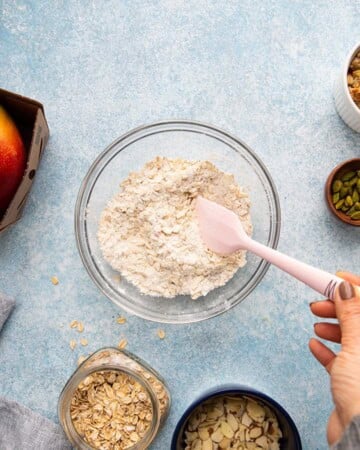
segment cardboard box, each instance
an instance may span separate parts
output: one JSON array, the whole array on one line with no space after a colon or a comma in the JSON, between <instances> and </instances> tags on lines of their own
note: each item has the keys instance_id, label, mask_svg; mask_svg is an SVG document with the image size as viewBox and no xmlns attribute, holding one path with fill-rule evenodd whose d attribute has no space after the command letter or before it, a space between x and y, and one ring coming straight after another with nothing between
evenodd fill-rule
<instances>
[{"instance_id":1,"label":"cardboard box","mask_svg":"<svg viewBox=\"0 0 360 450\"><path fill-rule=\"evenodd\" d=\"M49 130L45 116L43 105L35 100L1 89L0 90L0 103L10 115L14 121L22 137L27 153L27 164L23 178L4 216L0 218L0 233L20 219L22 210L25 204L37 171L41 157L47 143L49 135Z\"/></svg>"}]
</instances>

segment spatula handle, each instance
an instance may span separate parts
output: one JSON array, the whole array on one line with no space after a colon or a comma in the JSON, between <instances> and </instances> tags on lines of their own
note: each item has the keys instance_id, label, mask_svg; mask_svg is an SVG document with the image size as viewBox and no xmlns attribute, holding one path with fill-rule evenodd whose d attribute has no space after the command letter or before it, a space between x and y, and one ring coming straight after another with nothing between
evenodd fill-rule
<instances>
[{"instance_id":1,"label":"spatula handle","mask_svg":"<svg viewBox=\"0 0 360 450\"><path fill-rule=\"evenodd\" d=\"M261 257L304 283L329 299L334 300L334 296L337 286L344 280L332 274L299 261L280 252L250 239L246 243L247 249Z\"/></svg>"}]
</instances>

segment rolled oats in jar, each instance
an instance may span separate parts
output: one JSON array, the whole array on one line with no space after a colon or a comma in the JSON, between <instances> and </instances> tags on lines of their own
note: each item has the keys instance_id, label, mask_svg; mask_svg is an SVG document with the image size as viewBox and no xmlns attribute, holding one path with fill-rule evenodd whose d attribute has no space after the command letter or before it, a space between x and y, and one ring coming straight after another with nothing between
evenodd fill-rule
<instances>
[{"instance_id":1,"label":"rolled oats in jar","mask_svg":"<svg viewBox=\"0 0 360 450\"><path fill-rule=\"evenodd\" d=\"M58 411L60 422L69 440L78 450L145 450L153 440L167 416L170 408L170 394L165 382L160 375L144 362L129 352L110 347L99 350L93 354L82 363L74 373L65 386L59 398Z\"/></svg>"}]
</instances>

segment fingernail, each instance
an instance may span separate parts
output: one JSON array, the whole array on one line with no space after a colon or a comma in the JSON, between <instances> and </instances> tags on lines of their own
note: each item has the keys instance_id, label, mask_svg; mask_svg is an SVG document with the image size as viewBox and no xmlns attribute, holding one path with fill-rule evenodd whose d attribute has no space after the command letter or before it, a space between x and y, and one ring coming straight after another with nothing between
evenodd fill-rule
<instances>
[{"instance_id":1,"label":"fingernail","mask_svg":"<svg viewBox=\"0 0 360 450\"><path fill-rule=\"evenodd\" d=\"M341 299L343 300L347 300L352 298L355 297L355 292L354 288L351 283L347 282L348 281L343 281L339 286L339 294Z\"/></svg>"}]
</instances>

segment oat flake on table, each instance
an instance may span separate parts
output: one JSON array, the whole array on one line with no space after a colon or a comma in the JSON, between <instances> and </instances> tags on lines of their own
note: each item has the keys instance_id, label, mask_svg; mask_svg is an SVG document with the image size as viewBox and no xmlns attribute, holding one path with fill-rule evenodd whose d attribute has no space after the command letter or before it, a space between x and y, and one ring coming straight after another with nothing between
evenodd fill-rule
<instances>
[{"instance_id":1,"label":"oat flake on table","mask_svg":"<svg viewBox=\"0 0 360 450\"><path fill-rule=\"evenodd\" d=\"M215 254L204 246L199 231L195 211L195 199L199 195L219 203L237 213L241 220L245 231L250 235L252 231L249 211L250 207L249 197L236 183L233 175L221 171L208 161L194 161L156 157L137 172L132 172L120 185L121 189L108 204L101 215L98 232L98 238L103 255L106 261L144 294L169 298L179 295L189 295L195 299L226 283L238 269L246 264L246 251L240 251L226 257Z\"/></svg>"}]
</instances>

